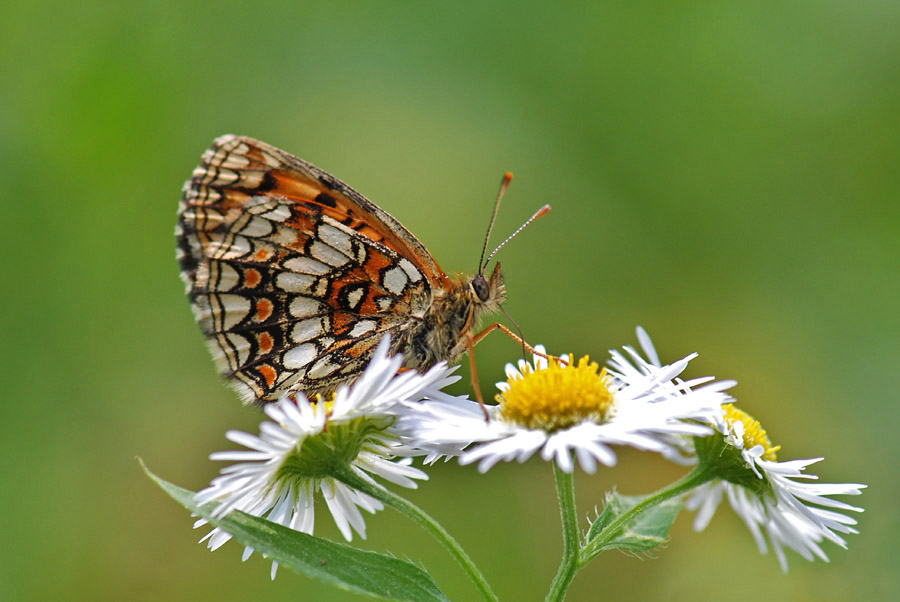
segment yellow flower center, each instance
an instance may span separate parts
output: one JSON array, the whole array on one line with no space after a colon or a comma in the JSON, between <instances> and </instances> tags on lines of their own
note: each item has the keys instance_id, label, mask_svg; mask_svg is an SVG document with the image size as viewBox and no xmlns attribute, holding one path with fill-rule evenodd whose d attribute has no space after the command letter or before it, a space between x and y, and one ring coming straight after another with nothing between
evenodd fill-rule
<instances>
[{"instance_id":1,"label":"yellow flower center","mask_svg":"<svg viewBox=\"0 0 900 602\"><path fill-rule=\"evenodd\" d=\"M741 410L737 409L732 403L722 406L725 411L725 419L730 426L739 420L744 426L744 432L743 436L744 448L748 449L756 445L762 445L765 451L761 458L768 461L776 461L776 453L780 448L780 446L773 446L768 437L766 432L761 426L759 422L749 415Z\"/></svg>"},{"instance_id":2,"label":"yellow flower center","mask_svg":"<svg viewBox=\"0 0 900 602\"><path fill-rule=\"evenodd\" d=\"M609 387L611 379L605 369L601 371L597 363L590 361L588 356L582 357L575 366L569 354L567 365L555 358L550 360L547 368L535 371L529 366L522 378L508 379L509 389L496 397L505 419L528 428L554 431L570 427L587 419L599 422L605 420L614 399Z\"/></svg>"},{"instance_id":3,"label":"yellow flower center","mask_svg":"<svg viewBox=\"0 0 900 602\"><path fill-rule=\"evenodd\" d=\"M337 395L335 390L327 399L320 393L315 394L313 398L309 399L310 403L314 406L318 406L319 403L323 404L326 411L326 417L330 417L332 413L332 409Z\"/></svg>"}]
</instances>

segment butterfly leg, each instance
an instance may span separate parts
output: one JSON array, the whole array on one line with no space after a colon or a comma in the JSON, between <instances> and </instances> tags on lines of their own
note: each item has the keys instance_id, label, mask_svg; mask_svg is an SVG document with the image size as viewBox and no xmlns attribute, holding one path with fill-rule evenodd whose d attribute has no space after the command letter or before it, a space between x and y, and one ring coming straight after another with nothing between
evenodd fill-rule
<instances>
[{"instance_id":1,"label":"butterfly leg","mask_svg":"<svg viewBox=\"0 0 900 602\"><path fill-rule=\"evenodd\" d=\"M471 334L467 333L467 349L469 358L471 383L476 398L484 414L486 423L490 420L481 390L477 374L477 368L474 353L474 346L477 341L473 338Z\"/></svg>"},{"instance_id":2,"label":"butterfly leg","mask_svg":"<svg viewBox=\"0 0 900 602\"><path fill-rule=\"evenodd\" d=\"M554 359L565 362L564 358L560 358L537 351L523 339L504 325L499 323L493 323L471 338L471 348L482 340L489 334L495 330L499 329L521 345L528 352L538 356L549 360Z\"/></svg>"},{"instance_id":3,"label":"butterfly leg","mask_svg":"<svg viewBox=\"0 0 900 602\"><path fill-rule=\"evenodd\" d=\"M489 421L489 417L481 390L477 373L477 368L474 355L474 347L488 335L495 330L500 330L516 341L521 344L526 351L549 360L556 360L566 364L568 363L565 358L560 358L537 351L523 339L504 325L499 323L493 323L485 328L474 336L466 332L466 348L468 352L470 365L471 383L476 399L484 413L486 422Z\"/></svg>"},{"instance_id":4,"label":"butterfly leg","mask_svg":"<svg viewBox=\"0 0 900 602\"><path fill-rule=\"evenodd\" d=\"M476 398L485 416L486 423L489 421L489 415L486 408L483 395L480 388L474 351L475 345L485 338L489 334L495 330L499 329L518 342L523 345L523 348L536 355L549 359L551 357L537 351L520 337L505 326L499 323L493 323L474 336L467 332L466 335L466 345L468 353L470 365L471 384Z\"/></svg>"}]
</instances>

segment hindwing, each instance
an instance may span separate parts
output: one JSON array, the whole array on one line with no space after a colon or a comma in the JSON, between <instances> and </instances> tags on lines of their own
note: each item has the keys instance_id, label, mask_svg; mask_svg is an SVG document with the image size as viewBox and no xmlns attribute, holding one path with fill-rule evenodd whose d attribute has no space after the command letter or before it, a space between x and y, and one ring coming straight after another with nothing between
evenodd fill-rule
<instances>
[{"instance_id":1,"label":"hindwing","mask_svg":"<svg viewBox=\"0 0 900 602\"><path fill-rule=\"evenodd\" d=\"M247 401L271 402L292 387L309 395L329 392L362 372L380 338L388 332L399 336L429 307L435 291L443 288L448 280L424 246L395 219L334 177L285 152L250 138L226 136L217 139L184 187L176 231L182 275L197 319L206 335L217 366Z\"/></svg>"}]
</instances>

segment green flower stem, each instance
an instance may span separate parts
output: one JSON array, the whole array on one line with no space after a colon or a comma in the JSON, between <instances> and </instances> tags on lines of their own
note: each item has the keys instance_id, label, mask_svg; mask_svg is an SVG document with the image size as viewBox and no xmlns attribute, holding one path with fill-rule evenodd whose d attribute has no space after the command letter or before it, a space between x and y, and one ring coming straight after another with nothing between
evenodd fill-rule
<instances>
[{"instance_id":1,"label":"green flower stem","mask_svg":"<svg viewBox=\"0 0 900 602\"><path fill-rule=\"evenodd\" d=\"M638 515L648 509L665 501L679 496L714 478L713 472L701 465L677 481L663 488L652 494L610 523L597 537L593 539L581 550L578 568L582 568L603 551L605 545L618 535L621 529L635 520Z\"/></svg>"},{"instance_id":2,"label":"green flower stem","mask_svg":"<svg viewBox=\"0 0 900 602\"><path fill-rule=\"evenodd\" d=\"M347 466L335 469L332 476L347 485L381 501L417 523L442 544L469 577L480 592L484 600L491 602L498 602L498 598L493 592L489 584L472 560L454 538L436 521L422 510L407 500L389 491L362 479Z\"/></svg>"},{"instance_id":3,"label":"green flower stem","mask_svg":"<svg viewBox=\"0 0 900 602\"><path fill-rule=\"evenodd\" d=\"M553 461L553 468L560 508L564 545L563 556L557 573L553 580L544 602L557 602L563 600L579 567L579 554L580 536L577 519L574 484L574 474L565 472Z\"/></svg>"}]
</instances>

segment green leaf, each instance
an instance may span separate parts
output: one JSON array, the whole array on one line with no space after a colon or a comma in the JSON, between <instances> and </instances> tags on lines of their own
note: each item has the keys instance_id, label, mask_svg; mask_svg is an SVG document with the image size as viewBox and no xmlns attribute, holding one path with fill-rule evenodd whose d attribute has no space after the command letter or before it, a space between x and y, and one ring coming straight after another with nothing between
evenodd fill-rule
<instances>
[{"instance_id":1,"label":"green leaf","mask_svg":"<svg viewBox=\"0 0 900 602\"><path fill-rule=\"evenodd\" d=\"M223 528L237 540L278 561L280 565L343 590L364 594L379 600L410 602L449 602L430 575L419 567L407 561L301 533L266 520L236 511L223 518L215 519L210 516L214 505L198 506L193 500L194 493L174 485L154 475L139 459L146 474L174 499L186 508L208 520L211 525Z\"/></svg>"},{"instance_id":2,"label":"green leaf","mask_svg":"<svg viewBox=\"0 0 900 602\"><path fill-rule=\"evenodd\" d=\"M626 518L624 523L615 525L614 522L647 498L643 496L624 496L614 493L608 499L603 511L592 524L586 538L585 550L589 552L588 556L592 558L601 552L612 549L622 549L636 553L649 552L666 541L670 529L683 505L678 498L673 498L640 511L631 518Z\"/></svg>"}]
</instances>

